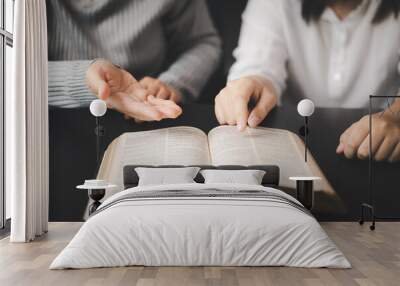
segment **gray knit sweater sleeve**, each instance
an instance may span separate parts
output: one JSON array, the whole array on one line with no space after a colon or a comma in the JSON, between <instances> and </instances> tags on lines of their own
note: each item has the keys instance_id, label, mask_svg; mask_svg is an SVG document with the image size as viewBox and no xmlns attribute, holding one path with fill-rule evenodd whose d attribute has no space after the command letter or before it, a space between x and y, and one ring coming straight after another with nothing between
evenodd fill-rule
<instances>
[{"instance_id":1,"label":"gray knit sweater sleeve","mask_svg":"<svg viewBox=\"0 0 400 286\"><path fill-rule=\"evenodd\" d=\"M215 70L219 62L221 54L221 42L210 18L206 4L204 0L180 0L174 2L175 6L167 17L165 24L167 33L169 57L173 59L168 69L159 75L160 80L175 87L183 93L187 100L198 98L199 94L211 75Z\"/></svg>"},{"instance_id":2,"label":"gray knit sweater sleeve","mask_svg":"<svg viewBox=\"0 0 400 286\"><path fill-rule=\"evenodd\" d=\"M78 61L49 61L48 67L49 81L49 85L48 90L49 96L48 98L50 106L55 106L65 108L73 108L85 106L89 106L92 100L95 99L95 95L91 93L86 84L85 80L86 76L86 72L91 62L90 60L82 60Z\"/></svg>"},{"instance_id":3,"label":"gray knit sweater sleeve","mask_svg":"<svg viewBox=\"0 0 400 286\"><path fill-rule=\"evenodd\" d=\"M144 76L158 76L160 80L178 89L183 95L185 101L197 98L212 73L218 64L221 51L221 44L217 33L210 18L206 4L204 0L121 0L115 7L112 0L94 1L86 1L89 8L85 10L85 6L79 1L73 1L54 0L48 2L49 24L48 30L49 36L49 105L67 108L88 106L95 97L88 89L85 82L85 74L93 58L105 58L131 72L138 80Z\"/></svg>"}]
</instances>

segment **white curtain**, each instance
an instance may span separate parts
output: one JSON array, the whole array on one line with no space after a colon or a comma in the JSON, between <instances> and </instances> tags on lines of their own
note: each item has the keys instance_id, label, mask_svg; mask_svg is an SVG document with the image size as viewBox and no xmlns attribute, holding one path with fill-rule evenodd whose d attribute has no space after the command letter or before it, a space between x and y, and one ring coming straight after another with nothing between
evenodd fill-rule
<instances>
[{"instance_id":1,"label":"white curtain","mask_svg":"<svg viewBox=\"0 0 400 286\"><path fill-rule=\"evenodd\" d=\"M6 186L11 192L11 233L10 242L26 242L30 241L46 232L48 228L48 184L49 180L48 157L48 118L47 45L47 29L45 0L17 0L15 4L14 43L13 51L14 55L13 86L13 93L6 98Z\"/></svg>"}]
</instances>

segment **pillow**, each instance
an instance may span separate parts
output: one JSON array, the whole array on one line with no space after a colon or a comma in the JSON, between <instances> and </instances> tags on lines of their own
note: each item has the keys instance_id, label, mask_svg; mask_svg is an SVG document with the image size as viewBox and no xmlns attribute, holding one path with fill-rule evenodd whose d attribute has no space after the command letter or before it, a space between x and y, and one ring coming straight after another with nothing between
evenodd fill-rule
<instances>
[{"instance_id":1,"label":"pillow","mask_svg":"<svg viewBox=\"0 0 400 286\"><path fill-rule=\"evenodd\" d=\"M195 183L194 179L198 173L200 169L199 167L192 167L170 168L154 168L138 167L134 169L137 173L139 178L139 186L157 185L174 184Z\"/></svg>"},{"instance_id":2,"label":"pillow","mask_svg":"<svg viewBox=\"0 0 400 286\"><path fill-rule=\"evenodd\" d=\"M200 172L204 179L206 184L213 183L233 183L238 184L257 185L261 185L264 176L266 172L261 170L225 170L211 169L207 169Z\"/></svg>"}]
</instances>

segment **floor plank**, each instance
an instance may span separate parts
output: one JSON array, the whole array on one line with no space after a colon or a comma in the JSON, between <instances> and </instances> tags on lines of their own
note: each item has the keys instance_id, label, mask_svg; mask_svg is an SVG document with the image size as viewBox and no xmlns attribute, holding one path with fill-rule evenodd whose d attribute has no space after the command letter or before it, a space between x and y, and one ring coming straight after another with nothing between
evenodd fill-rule
<instances>
[{"instance_id":1,"label":"floor plank","mask_svg":"<svg viewBox=\"0 0 400 286\"><path fill-rule=\"evenodd\" d=\"M0 240L0 286L37 285L64 285L68 286L77 285L125 285L148 286L178 286L183 285L206 286L214 286L219 285L238 286L293 285L318 286L323 285L340 285L383 286L399 285L398 281L400 270L400 222L394 222L378 223L376 231L372 232L368 229L368 225L360 226L356 223L344 222L335 222L331 223L321 223L324 229L352 263L353 268L348 270L332 269L313 269L274 267L131 267L121 268L49 271L48 266L58 253L63 249L80 227L82 223L50 223L49 233L29 244L10 244L8 238Z\"/></svg>"}]
</instances>

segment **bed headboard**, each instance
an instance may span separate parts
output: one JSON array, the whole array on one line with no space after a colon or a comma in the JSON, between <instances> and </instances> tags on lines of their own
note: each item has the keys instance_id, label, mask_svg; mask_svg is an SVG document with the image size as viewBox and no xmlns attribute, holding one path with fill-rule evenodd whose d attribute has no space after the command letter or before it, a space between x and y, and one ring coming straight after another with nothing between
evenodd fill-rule
<instances>
[{"instance_id":1,"label":"bed headboard","mask_svg":"<svg viewBox=\"0 0 400 286\"><path fill-rule=\"evenodd\" d=\"M200 167L202 169L213 169L236 170L245 170L254 169L267 171L262 180L262 185L267 186L276 187L279 185L280 175L280 171L278 166L270 165L253 165L249 166L229 165L218 166L202 165L196 165L196 167ZM186 167L181 165L162 165L158 166L144 165L128 165L124 166L123 173L124 189L135 187L138 185L139 179L138 175L135 170L135 168L140 167L146 167L150 168L159 167L169 168ZM204 179L199 172L195 179L195 181L199 183L203 183Z\"/></svg>"}]
</instances>

